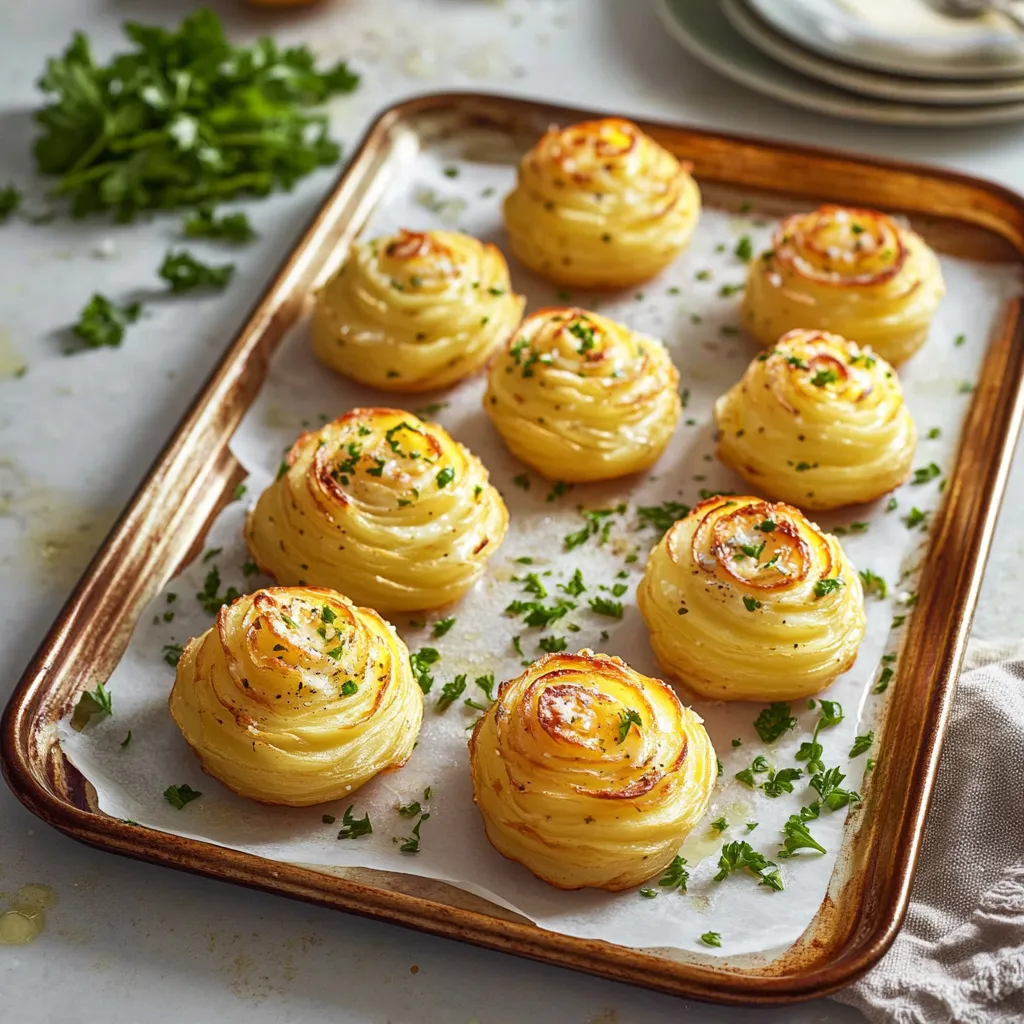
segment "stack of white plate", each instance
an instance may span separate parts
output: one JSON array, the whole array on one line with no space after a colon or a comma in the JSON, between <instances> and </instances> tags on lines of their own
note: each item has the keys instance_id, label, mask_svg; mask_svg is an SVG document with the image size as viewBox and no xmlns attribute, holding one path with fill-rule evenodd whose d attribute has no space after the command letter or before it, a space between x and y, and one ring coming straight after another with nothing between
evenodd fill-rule
<instances>
[{"instance_id":1,"label":"stack of white plate","mask_svg":"<svg viewBox=\"0 0 1024 1024\"><path fill-rule=\"evenodd\" d=\"M925 0L654 0L666 27L695 57L729 77L773 98L832 115L879 123L914 125L972 125L1024 119L1024 32L1005 16L993 12L976 19L950 19L935 12Z\"/></svg>"}]
</instances>

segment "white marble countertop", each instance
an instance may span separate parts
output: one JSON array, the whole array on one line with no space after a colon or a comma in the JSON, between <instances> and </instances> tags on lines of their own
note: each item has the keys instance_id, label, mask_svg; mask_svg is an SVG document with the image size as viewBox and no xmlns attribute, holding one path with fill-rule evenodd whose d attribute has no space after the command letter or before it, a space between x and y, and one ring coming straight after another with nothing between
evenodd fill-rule
<instances>
[{"instance_id":1,"label":"white marble countertop","mask_svg":"<svg viewBox=\"0 0 1024 1024\"><path fill-rule=\"evenodd\" d=\"M44 883L58 894L43 935L29 947L0 947L0 1005L15 1003L24 1024L103 1020L109 1024L138 1021L305 1022L603 1022L766 1022L857 1021L859 1014L826 1000L775 1011L741 1011L691 1004L104 854L73 843L36 820L0 786L0 898L27 883ZM251 206L261 241L236 255L239 272L230 289L216 298L172 303L155 301L121 348L65 357L60 333L95 290L121 296L154 288L160 254L175 241L175 218L120 229L96 220L0 228L0 699L7 695L99 540L139 481L332 176L325 171L291 193ZM334 107L336 135L351 144L376 110L409 94L447 88L500 90L690 123L944 164L1024 189L1024 131L1017 125L950 132L873 128L819 118L764 100L693 63L666 35L645 2L638 0L333 0L317 8L280 15L249 12L239 3L215 4L238 35L271 29L286 39L307 40L324 56L350 56L365 75L359 92ZM31 110L39 104L34 84L46 57L63 49L75 27L88 30L101 57L114 48L123 19L171 22L184 6L142 0L50 0L44 4L0 4L0 185L10 179L43 195L30 170ZM1024 520L1006 515L998 534L976 621L976 634L990 639L1020 632L1014 617ZM1017 464L1010 495L1024 499L1024 472Z\"/></svg>"}]
</instances>

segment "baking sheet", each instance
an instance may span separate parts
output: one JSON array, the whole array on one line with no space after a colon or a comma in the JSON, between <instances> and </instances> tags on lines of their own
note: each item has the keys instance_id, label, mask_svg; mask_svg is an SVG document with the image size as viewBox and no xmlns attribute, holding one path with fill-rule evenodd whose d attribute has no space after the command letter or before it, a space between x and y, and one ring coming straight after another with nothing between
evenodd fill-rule
<instances>
[{"instance_id":1,"label":"baking sheet","mask_svg":"<svg viewBox=\"0 0 1024 1024\"><path fill-rule=\"evenodd\" d=\"M766 750L752 726L760 706L697 703L725 769L707 817L680 851L691 863L689 895L555 891L490 849L471 798L466 741L477 712L458 703L441 715L433 708L442 684L460 673L507 678L521 670L511 639L518 634L527 657L539 656L539 636L566 636L572 650L584 646L619 655L642 672L658 674L633 597L655 531L637 528L636 508L670 499L696 503L700 490L745 490L745 485L713 460L712 401L738 379L757 348L736 329L739 294L721 295L722 287L742 283L747 267L733 255L738 238L749 234L757 251L767 246L774 220L754 209L742 215L706 209L692 246L666 273L640 290L601 298L574 292L570 299L665 340L679 369L687 408L672 443L651 474L602 485L578 486L549 501L551 486L531 473L529 491L512 484L525 468L507 453L481 410L482 376L440 395L388 396L337 378L313 361L304 322L279 347L263 390L233 439L232 449L249 474L246 493L223 512L207 538L208 561L197 560L154 601L109 683L115 713L80 733L61 727L62 749L95 787L103 811L147 826L293 863L401 871L450 882L560 932L640 947L667 947L726 957L755 954L768 959L786 949L808 925L824 895L842 836L843 814L824 814L811 828L828 855L802 853L780 863L787 890L774 894L747 874L713 882L721 843L743 838L774 861L785 819L815 796L804 777L791 795L772 800L732 779L762 752L774 766L790 766L801 742L809 739L819 711L794 704L799 726ZM163 646L201 632L211 624L194 596L215 565L225 586L252 589L268 581L245 574L241 525L247 506L269 482L296 435L359 404L384 404L425 411L483 458L512 513L509 534L478 587L451 612L394 619L411 650L431 645L441 652L418 746L406 768L364 786L352 800L304 809L271 808L245 802L203 774L165 710L174 671L162 659ZM890 598L867 601L868 631L856 665L824 695L843 704L845 721L821 734L827 766L843 766L848 787L861 788L867 753L846 767L853 737L872 728L885 696L872 695L884 652L896 650L902 629L891 624L908 613L924 532L908 529L902 519L912 506L930 512L939 504L941 480L900 488L897 509L886 513L886 501L815 517L825 528L868 522L868 530L843 536L844 545L857 569L870 568L890 582ZM998 310L1022 286L1016 268L942 258L949 292L927 346L900 374L921 435L916 465L950 466L972 383ZM513 180L510 153L491 136L427 150L409 163L370 220L369 235L398 228L455 227L502 245L498 202ZM597 588L628 584L622 621L596 615L585 604L551 630L532 630L502 613L508 602L524 595L516 576L535 570L551 592L579 567L593 597L607 593ZM561 539L585 525L578 508L610 508L624 502L628 511L611 517L611 533L565 553ZM396 806L419 799L429 811L418 854L402 854L393 839L407 836L413 822L398 816ZM514 286L528 296L530 309L565 301L566 296L512 264ZM350 802L373 821L374 835L357 840L336 839L342 813ZM204 795L179 812L162 799L164 788L187 782ZM432 623L453 613L457 624L441 639L431 637ZM721 933L722 949L710 950L698 940L708 929ZM721 836L707 824L723 815L731 825ZM524 555L535 560L528 569L514 561Z\"/></svg>"}]
</instances>

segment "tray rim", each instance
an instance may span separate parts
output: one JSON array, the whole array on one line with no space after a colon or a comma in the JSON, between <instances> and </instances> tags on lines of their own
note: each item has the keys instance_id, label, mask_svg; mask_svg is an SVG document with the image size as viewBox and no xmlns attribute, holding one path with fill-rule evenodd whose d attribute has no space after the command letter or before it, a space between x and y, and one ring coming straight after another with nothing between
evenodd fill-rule
<instances>
[{"instance_id":1,"label":"tray rim","mask_svg":"<svg viewBox=\"0 0 1024 1024\"><path fill-rule=\"evenodd\" d=\"M959 499L977 506L970 516L972 556L958 570L951 612L955 627L947 650L936 658L928 708L922 720L931 727L921 746L896 832L905 843L871 927L854 938L833 959L801 973L777 974L732 970L672 960L608 942L571 937L539 927L372 886L193 840L136 827L101 814L84 811L40 782L27 756L34 738L33 701L46 695L52 661L72 634L65 621L80 615L106 555L133 527L134 516L149 493L161 486L183 457L181 442L223 395L224 379L236 362L245 362L242 342L249 333L265 331L286 300L272 301L295 274L329 208L353 190L396 124L427 113L489 104L554 120L581 120L614 115L494 93L460 91L420 94L387 106L371 121L351 157L164 446L61 609L8 700L0 727L2 771L15 796L33 813L66 835L98 848L503 951L680 996L739 1005L775 1005L827 995L863 974L884 954L902 925L956 682L999 509L1024 415L1024 306L1017 299L997 340L990 343L981 369L996 402L1006 429L997 435L998 446L984 470L987 494ZM1004 186L952 170L751 136L719 133L688 125L634 118L645 131L689 135L742 152L744 147L826 165L866 168L960 186L997 201L1003 215L981 209L935 212L924 203L916 211L974 224L1007 240L1024 266L1024 198ZM965 421L963 438L974 420L979 429L996 419L976 393ZM930 552L957 528L947 513L948 498L931 533ZM988 366L1000 345L1018 373L1000 377ZM807 197L807 191L749 180L746 187ZM925 632L923 608L912 618L912 632ZM965 458L958 451L956 476L962 475Z\"/></svg>"}]
</instances>

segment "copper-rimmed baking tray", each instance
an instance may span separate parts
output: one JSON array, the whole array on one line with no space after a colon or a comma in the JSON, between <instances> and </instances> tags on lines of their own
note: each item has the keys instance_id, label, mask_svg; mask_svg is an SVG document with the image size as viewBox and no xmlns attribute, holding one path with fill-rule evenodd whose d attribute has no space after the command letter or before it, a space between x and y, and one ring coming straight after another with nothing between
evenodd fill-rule
<instances>
[{"instance_id":1,"label":"copper-rimmed baking tray","mask_svg":"<svg viewBox=\"0 0 1024 1024\"><path fill-rule=\"evenodd\" d=\"M329 874L131 825L97 811L91 787L61 755L55 728L82 690L110 676L146 603L201 547L206 528L235 487L240 474L228 441L266 376L270 355L302 312L313 286L358 232L406 158L423 142L485 127L506 134L525 149L552 122L569 123L603 114L492 95L444 94L415 98L387 110L372 125L352 161L284 263L73 592L10 699L2 722L3 772L16 795L35 814L67 834L101 848L675 994L735 1004L773 1004L827 994L854 979L882 956L902 922L959 668L1024 409L1024 323L1021 300L1011 303L989 343L942 509L931 532L917 609L903 643L901 683L893 688L878 748L882 752L862 809L849 826L827 897L798 945L766 968L719 967L547 931L449 887L367 872ZM691 161L705 197L722 206L749 196L766 203L831 201L906 213L935 246L956 255L1024 264L1024 200L1004 189L957 173L643 121L641 126L676 154Z\"/></svg>"}]
</instances>

